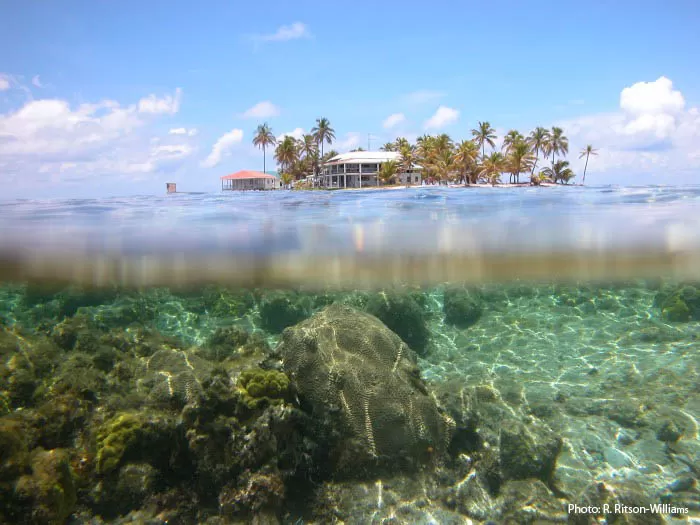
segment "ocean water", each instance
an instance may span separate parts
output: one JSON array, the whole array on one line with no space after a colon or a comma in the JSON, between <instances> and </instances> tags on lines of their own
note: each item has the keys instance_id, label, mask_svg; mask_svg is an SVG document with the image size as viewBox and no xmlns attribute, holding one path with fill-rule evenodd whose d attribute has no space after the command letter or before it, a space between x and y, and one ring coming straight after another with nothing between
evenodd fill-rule
<instances>
[{"instance_id":1,"label":"ocean water","mask_svg":"<svg viewBox=\"0 0 700 525\"><path fill-rule=\"evenodd\" d=\"M0 523L700 523L700 187L564 187L560 188L416 188L386 191L232 193L101 199L3 202L0 208Z\"/></svg>"}]
</instances>

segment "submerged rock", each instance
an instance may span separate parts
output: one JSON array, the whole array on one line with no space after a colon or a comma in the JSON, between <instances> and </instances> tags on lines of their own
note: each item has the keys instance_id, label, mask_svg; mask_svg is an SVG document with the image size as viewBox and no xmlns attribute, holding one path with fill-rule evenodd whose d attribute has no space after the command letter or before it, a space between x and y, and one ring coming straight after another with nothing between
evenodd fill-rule
<instances>
[{"instance_id":1,"label":"submerged rock","mask_svg":"<svg viewBox=\"0 0 700 525\"><path fill-rule=\"evenodd\" d=\"M444 292L443 310L445 314L445 321L460 328L466 328L476 323L481 317L483 310L480 298L475 293L464 289L452 288L448 288Z\"/></svg>"},{"instance_id":2,"label":"submerged rock","mask_svg":"<svg viewBox=\"0 0 700 525\"><path fill-rule=\"evenodd\" d=\"M413 352L402 340L375 317L346 306L334 304L315 314L312 318L284 331L280 348L285 370L292 379L303 406L312 412L320 425L331 429L329 434L330 460L336 471L352 471L387 463L394 468L413 465L444 452L449 444L454 422L440 411L421 378Z\"/></svg>"},{"instance_id":3,"label":"submerged rock","mask_svg":"<svg viewBox=\"0 0 700 525\"><path fill-rule=\"evenodd\" d=\"M425 315L421 307L411 294L393 292L381 292L371 297L367 304L366 311L378 318L391 330L398 335L413 350L420 355L424 354L429 338L429 331L426 324Z\"/></svg>"},{"instance_id":4,"label":"submerged rock","mask_svg":"<svg viewBox=\"0 0 700 525\"><path fill-rule=\"evenodd\" d=\"M310 306L308 298L292 292L279 292L275 291L264 294L259 304L262 328L273 333L280 333L285 328L293 325L310 316Z\"/></svg>"},{"instance_id":5,"label":"submerged rock","mask_svg":"<svg viewBox=\"0 0 700 525\"><path fill-rule=\"evenodd\" d=\"M551 431L540 425L517 425L506 428L502 428L500 434L500 461L501 471L504 479L518 479L537 478L547 483L551 481L556 463L557 457L561 450L562 440Z\"/></svg>"},{"instance_id":6,"label":"submerged rock","mask_svg":"<svg viewBox=\"0 0 700 525\"><path fill-rule=\"evenodd\" d=\"M654 299L654 305L661 310L662 318L668 321L675 322L686 322L692 320L700 320L700 287L690 284L676 285L666 285L661 288Z\"/></svg>"}]
</instances>

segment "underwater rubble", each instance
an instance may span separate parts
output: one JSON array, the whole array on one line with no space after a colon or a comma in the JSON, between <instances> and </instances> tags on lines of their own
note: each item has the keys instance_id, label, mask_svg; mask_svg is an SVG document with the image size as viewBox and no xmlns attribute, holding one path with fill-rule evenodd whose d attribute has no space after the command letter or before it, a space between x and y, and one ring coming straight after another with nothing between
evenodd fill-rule
<instances>
[{"instance_id":1,"label":"underwater rubble","mask_svg":"<svg viewBox=\"0 0 700 525\"><path fill-rule=\"evenodd\" d=\"M700 286L637 282L614 285L493 285L356 292L307 293L302 291L236 290L213 286L195 292L69 289L7 284L0 289L0 523L181 523L584 523L603 518L616 523L662 523L688 516L619 514L571 515L568 506L646 506L661 502L700 515L698 419L700 415Z\"/></svg>"}]
</instances>

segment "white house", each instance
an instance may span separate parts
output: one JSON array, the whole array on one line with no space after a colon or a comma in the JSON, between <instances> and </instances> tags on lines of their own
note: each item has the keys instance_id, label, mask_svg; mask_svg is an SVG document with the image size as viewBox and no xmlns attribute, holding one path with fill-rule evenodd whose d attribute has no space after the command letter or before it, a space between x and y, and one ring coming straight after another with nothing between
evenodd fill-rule
<instances>
[{"instance_id":1,"label":"white house","mask_svg":"<svg viewBox=\"0 0 700 525\"><path fill-rule=\"evenodd\" d=\"M378 174L380 167L383 163L390 161L400 162L400 154L396 152L370 151L357 151L338 155L330 159L322 167L319 182L321 186L336 188L356 188L368 186L379 186ZM397 178L401 184L420 184L422 167L414 164L410 169L397 172Z\"/></svg>"}]
</instances>

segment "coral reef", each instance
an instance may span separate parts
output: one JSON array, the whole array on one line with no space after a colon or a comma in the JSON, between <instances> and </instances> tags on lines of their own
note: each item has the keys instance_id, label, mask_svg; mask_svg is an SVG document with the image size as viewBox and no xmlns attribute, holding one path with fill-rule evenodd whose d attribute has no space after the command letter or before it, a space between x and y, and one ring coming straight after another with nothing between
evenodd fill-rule
<instances>
[{"instance_id":1,"label":"coral reef","mask_svg":"<svg viewBox=\"0 0 700 525\"><path fill-rule=\"evenodd\" d=\"M329 425L339 442L329 444L332 448L330 461L334 462L337 471L357 470L360 465L368 469L382 463L390 464L395 468L403 464L424 460L426 456L439 455L446 449L451 437L452 421L439 410L420 377L413 353L402 340L375 317L343 305L333 304L306 321L284 331L280 348L285 370L290 376L303 403L307 403L322 425Z\"/></svg>"}]
</instances>

